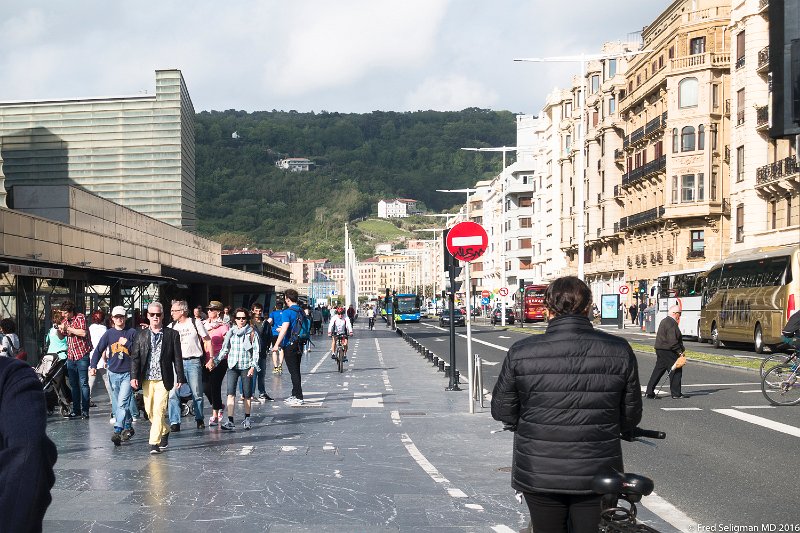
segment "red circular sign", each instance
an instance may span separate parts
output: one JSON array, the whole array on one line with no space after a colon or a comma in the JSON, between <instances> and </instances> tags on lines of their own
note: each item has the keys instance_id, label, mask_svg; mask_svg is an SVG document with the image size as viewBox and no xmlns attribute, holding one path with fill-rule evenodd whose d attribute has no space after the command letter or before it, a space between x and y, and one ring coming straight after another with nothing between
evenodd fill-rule
<instances>
[{"instance_id":1,"label":"red circular sign","mask_svg":"<svg viewBox=\"0 0 800 533\"><path fill-rule=\"evenodd\" d=\"M453 257L461 261L471 262L481 257L488 247L488 235L482 226L473 222L460 222L450 229L447 235L446 244L448 250Z\"/></svg>"},{"instance_id":2,"label":"red circular sign","mask_svg":"<svg viewBox=\"0 0 800 533\"><path fill-rule=\"evenodd\" d=\"M491 292L487 290L483 290L481 293L481 297L486 298L490 297Z\"/></svg>"},{"instance_id":3,"label":"red circular sign","mask_svg":"<svg viewBox=\"0 0 800 533\"><path fill-rule=\"evenodd\" d=\"M623 285L619 287L619 293L623 295L627 294L629 292L629 288L627 285Z\"/></svg>"},{"instance_id":4,"label":"red circular sign","mask_svg":"<svg viewBox=\"0 0 800 533\"><path fill-rule=\"evenodd\" d=\"M504 297L507 296L509 291L507 291L509 290L505 287L499 289L499 294Z\"/></svg>"}]
</instances>

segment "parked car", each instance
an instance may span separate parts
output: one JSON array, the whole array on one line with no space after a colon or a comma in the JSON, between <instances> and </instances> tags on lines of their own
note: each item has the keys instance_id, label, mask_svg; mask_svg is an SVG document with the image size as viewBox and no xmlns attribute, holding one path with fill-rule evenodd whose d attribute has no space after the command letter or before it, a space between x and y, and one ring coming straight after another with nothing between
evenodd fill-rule
<instances>
[{"instance_id":1,"label":"parked car","mask_svg":"<svg viewBox=\"0 0 800 533\"><path fill-rule=\"evenodd\" d=\"M465 317L461 310L457 309L453 312L453 322L455 326L465 326ZM439 326L442 327L449 326L450 322L450 310L445 308L440 316L439 321Z\"/></svg>"},{"instance_id":2,"label":"parked car","mask_svg":"<svg viewBox=\"0 0 800 533\"><path fill-rule=\"evenodd\" d=\"M497 307L492 311L490 321L491 321L491 325L502 324L502 312L501 307ZM515 316L513 310L510 306L507 306L505 310L506 318L506 324L514 324L515 320Z\"/></svg>"}]
</instances>

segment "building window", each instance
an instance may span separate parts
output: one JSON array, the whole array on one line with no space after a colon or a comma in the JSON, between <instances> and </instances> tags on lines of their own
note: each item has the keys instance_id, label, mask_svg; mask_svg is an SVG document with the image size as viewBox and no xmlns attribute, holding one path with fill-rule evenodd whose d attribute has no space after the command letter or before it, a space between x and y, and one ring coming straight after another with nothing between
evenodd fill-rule
<instances>
[{"instance_id":1,"label":"building window","mask_svg":"<svg viewBox=\"0 0 800 533\"><path fill-rule=\"evenodd\" d=\"M743 67L745 63L745 31L742 31L736 35L736 54L737 52L735 67L737 70Z\"/></svg>"},{"instance_id":2,"label":"building window","mask_svg":"<svg viewBox=\"0 0 800 533\"><path fill-rule=\"evenodd\" d=\"M685 78L679 82L678 102L679 108L697 107L698 103L698 79L693 77L691 78Z\"/></svg>"},{"instance_id":3,"label":"building window","mask_svg":"<svg viewBox=\"0 0 800 533\"><path fill-rule=\"evenodd\" d=\"M697 176L697 202L703 202L705 199L704 191L705 193L704 173L698 173Z\"/></svg>"},{"instance_id":4,"label":"building window","mask_svg":"<svg viewBox=\"0 0 800 533\"><path fill-rule=\"evenodd\" d=\"M519 200L519 207L531 207L532 203L532 197L526 196L524 197L520 197Z\"/></svg>"},{"instance_id":5,"label":"building window","mask_svg":"<svg viewBox=\"0 0 800 533\"><path fill-rule=\"evenodd\" d=\"M663 141L660 140L654 144L654 159L657 159L664 155L663 146Z\"/></svg>"},{"instance_id":6,"label":"building window","mask_svg":"<svg viewBox=\"0 0 800 533\"><path fill-rule=\"evenodd\" d=\"M519 219L519 224L520 228L531 228L532 226L532 219L528 217L524 217Z\"/></svg>"},{"instance_id":7,"label":"building window","mask_svg":"<svg viewBox=\"0 0 800 533\"><path fill-rule=\"evenodd\" d=\"M668 50L668 55L669 59L673 59L674 57L674 46L671 46Z\"/></svg>"},{"instance_id":8,"label":"building window","mask_svg":"<svg viewBox=\"0 0 800 533\"><path fill-rule=\"evenodd\" d=\"M739 125L744 124L745 120L745 89L743 88L737 91L737 120L736 124Z\"/></svg>"},{"instance_id":9,"label":"building window","mask_svg":"<svg viewBox=\"0 0 800 533\"><path fill-rule=\"evenodd\" d=\"M672 152L674 153L678 153L679 151L679 143L678 130L679 129L675 128L672 131Z\"/></svg>"},{"instance_id":10,"label":"building window","mask_svg":"<svg viewBox=\"0 0 800 533\"><path fill-rule=\"evenodd\" d=\"M744 208L743 204L737 205L736 214L736 242L743 243L744 212Z\"/></svg>"},{"instance_id":11,"label":"building window","mask_svg":"<svg viewBox=\"0 0 800 533\"><path fill-rule=\"evenodd\" d=\"M702 124L698 126L697 135L697 149L700 150L704 150L705 138L705 134L704 125Z\"/></svg>"},{"instance_id":12,"label":"building window","mask_svg":"<svg viewBox=\"0 0 800 533\"><path fill-rule=\"evenodd\" d=\"M592 75L590 79L591 94L592 94L596 93L599 89L600 80L600 76L598 75Z\"/></svg>"},{"instance_id":13,"label":"building window","mask_svg":"<svg viewBox=\"0 0 800 533\"><path fill-rule=\"evenodd\" d=\"M792 194L787 194L785 198L786 202L786 226L788 227L792 225Z\"/></svg>"},{"instance_id":14,"label":"building window","mask_svg":"<svg viewBox=\"0 0 800 533\"><path fill-rule=\"evenodd\" d=\"M691 174L681 176L681 203L694 202L695 200L695 189L696 185L695 180L695 175Z\"/></svg>"},{"instance_id":15,"label":"building window","mask_svg":"<svg viewBox=\"0 0 800 533\"><path fill-rule=\"evenodd\" d=\"M712 172L711 178L710 189L710 200L712 201L716 201L717 197L717 174L716 172Z\"/></svg>"},{"instance_id":16,"label":"building window","mask_svg":"<svg viewBox=\"0 0 800 533\"><path fill-rule=\"evenodd\" d=\"M611 95L608 101L608 110L610 116L616 112L616 100L615 96Z\"/></svg>"},{"instance_id":17,"label":"building window","mask_svg":"<svg viewBox=\"0 0 800 533\"><path fill-rule=\"evenodd\" d=\"M607 74L609 78L613 78L616 74L617 70L617 60L615 59L609 59L607 64L608 66L608 74Z\"/></svg>"},{"instance_id":18,"label":"building window","mask_svg":"<svg viewBox=\"0 0 800 533\"><path fill-rule=\"evenodd\" d=\"M679 193L678 180L678 176L672 176L672 193L671 200L672 204L677 204L679 201Z\"/></svg>"},{"instance_id":19,"label":"building window","mask_svg":"<svg viewBox=\"0 0 800 533\"><path fill-rule=\"evenodd\" d=\"M714 109L718 108L720 103L719 100L719 93L720 85L718 84L712 84L712 105Z\"/></svg>"},{"instance_id":20,"label":"building window","mask_svg":"<svg viewBox=\"0 0 800 533\"><path fill-rule=\"evenodd\" d=\"M770 199L770 229L777 230L777 199Z\"/></svg>"},{"instance_id":21,"label":"building window","mask_svg":"<svg viewBox=\"0 0 800 533\"><path fill-rule=\"evenodd\" d=\"M693 55L705 53L705 37L698 37L690 39L690 54Z\"/></svg>"},{"instance_id":22,"label":"building window","mask_svg":"<svg viewBox=\"0 0 800 533\"><path fill-rule=\"evenodd\" d=\"M737 163L737 174L736 181L741 182L745 179L745 171L744 167L745 163L745 157L744 146L737 147L737 155L736 159Z\"/></svg>"},{"instance_id":23,"label":"building window","mask_svg":"<svg viewBox=\"0 0 800 533\"><path fill-rule=\"evenodd\" d=\"M693 126L685 126L681 131L681 152L694 151L695 149L695 130Z\"/></svg>"},{"instance_id":24,"label":"building window","mask_svg":"<svg viewBox=\"0 0 800 533\"><path fill-rule=\"evenodd\" d=\"M571 150L572 142L572 136L568 133L565 137L565 152L569 152Z\"/></svg>"},{"instance_id":25,"label":"building window","mask_svg":"<svg viewBox=\"0 0 800 533\"><path fill-rule=\"evenodd\" d=\"M704 230L691 230L691 257L704 257Z\"/></svg>"},{"instance_id":26,"label":"building window","mask_svg":"<svg viewBox=\"0 0 800 533\"><path fill-rule=\"evenodd\" d=\"M711 147L712 151L718 151L718 133L717 124L712 123L710 127L711 135Z\"/></svg>"},{"instance_id":27,"label":"building window","mask_svg":"<svg viewBox=\"0 0 800 533\"><path fill-rule=\"evenodd\" d=\"M518 249L530 249L531 247L531 238L521 238L523 239L518 239Z\"/></svg>"},{"instance_id":28,"label":"building window","mask_svg":"<svg viewBox=\"0 0 800 533\"><path fill-rule=\"evenodd\" d=\"M572 103L571 101L567 101L564 105L564 118L568 118L571 117L572 113Z\"/></svg>"}]
</instances>

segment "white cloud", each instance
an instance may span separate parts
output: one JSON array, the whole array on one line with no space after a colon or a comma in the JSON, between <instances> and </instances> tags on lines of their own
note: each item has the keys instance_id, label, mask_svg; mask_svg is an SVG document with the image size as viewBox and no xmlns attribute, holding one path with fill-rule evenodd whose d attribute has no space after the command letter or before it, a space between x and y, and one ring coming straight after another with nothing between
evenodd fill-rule
<instances>
[{"instance_id":1,"label":"white cloud","mask_svg":"<svg viewBox=\"0 0 800 533\"><path fill-rule=\"evenodd\" d=\"M443 111L460 110L470 107L491 108L497 102L498 98L496 91L483 85L479 82L460 75L452 75L443 77L428 78L406 96L405 101L405 110L415 111L420 110L436 110Z\"/></svg>"},{"instance_id":2,"label":"white cloud","mask_svg":"<svg viewBox=\"0 0 800 533\"><path fill-rule=\"evenodd\" d=\"M439 26L446 11L446 0L407 0L403 2L377 2L373 0L358 0L343 4L339 2L303 2L296 18L298 24L293 24L285 46L276 61L268 65L265 82L279 94L301 94L352 83L382 70L410 69L422 66L429 55L435 52L435 40Z\"/></svg>"}]
</instances>

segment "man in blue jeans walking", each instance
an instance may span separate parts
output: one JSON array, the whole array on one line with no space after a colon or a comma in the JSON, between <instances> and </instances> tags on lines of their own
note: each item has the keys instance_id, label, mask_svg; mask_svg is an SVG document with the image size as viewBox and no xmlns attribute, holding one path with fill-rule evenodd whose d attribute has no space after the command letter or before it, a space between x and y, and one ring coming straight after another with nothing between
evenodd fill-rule
<instances>
[{"instance_id":1,"label":"man in blue jeans walking","mask_svg":"<svg viewBox=\"0 0 800 533\"><path fill-rule=\"evenodd\" d=\"M206 355L211 353L211 339L201 321L189 316L189 311L188 303L183 300L174 300L171 306L171 314L173 321L169 327L180 334L180 340L184 375L191 390L197 429L205 429L203 409L204 405L202 377L202 369L206 362ZM169 391L169 401L168 410L170 427L170 431L180 431L181 416L180 401L177 387Z\"/></svg>"},{"instance_id":2,"label":"man in blue jeans walking","mask_svg":"<svg viewBox=\"0 0 800 533\"><path fill-rule=\"evenodd\" d=\"M91 376L95 374L99 360L109 351L107 363L109 381L111 388L112 411L114 415L114 431L111 437L112 443L116 446L120 446L122 441L128 441L135 433L132 427L133 412L131 406L133 400L130 379L130 357L129 350L133 343L136 332L133 328L125 328L126 312L124 306L115 306L112 311L112 319L113 327L107 330L99 340L92 356L89 372Z\"/></svg>"},{"instance_id":3,"label":"man in blue jeans walking","mask_svg":"<svg viewBox=\"0 0 800 533\"><path fill-rule=\"evenodd\" d=\"M59 327L61 334L67 338L68 346L66 367L73 400L71 413L64 417L70 419L82 418L89 419L89 390L88 379L89 357L92 348L85 317L82 313L76 313L76 307L74 301L66 300L61 305L63 321Z\"/></svg>"}]
</instances>

